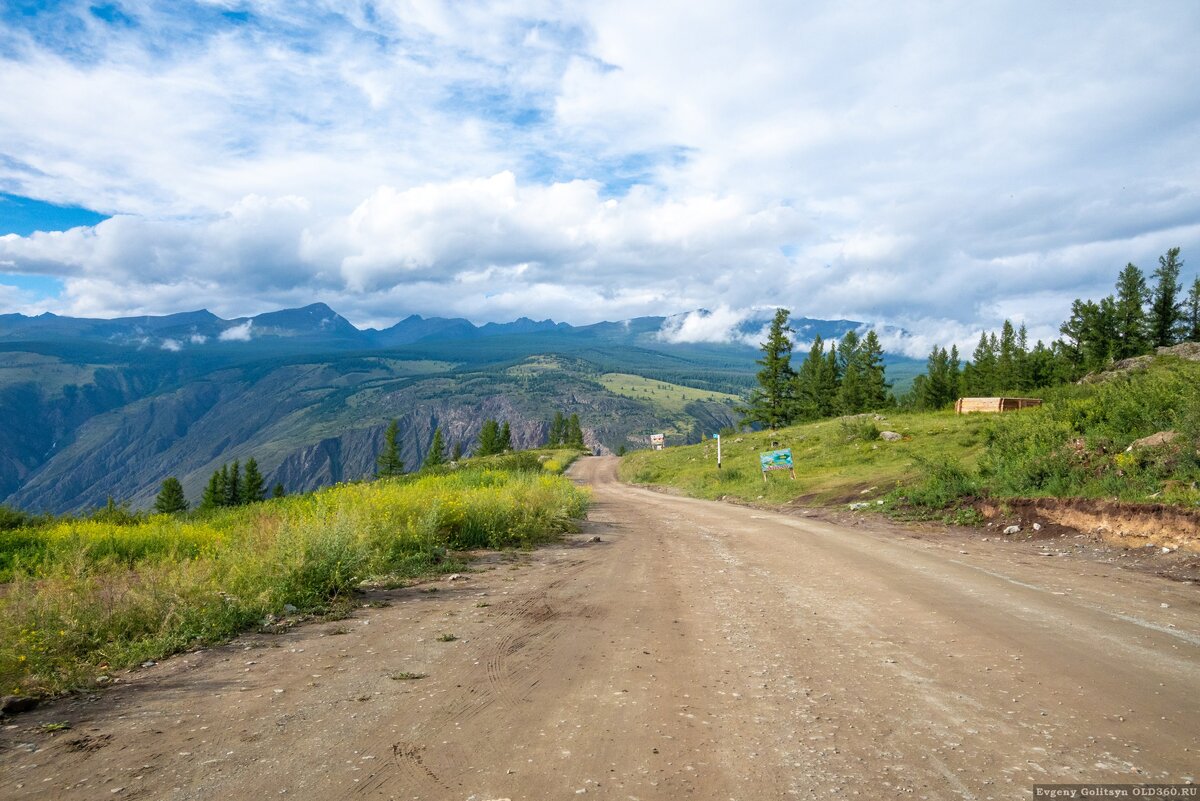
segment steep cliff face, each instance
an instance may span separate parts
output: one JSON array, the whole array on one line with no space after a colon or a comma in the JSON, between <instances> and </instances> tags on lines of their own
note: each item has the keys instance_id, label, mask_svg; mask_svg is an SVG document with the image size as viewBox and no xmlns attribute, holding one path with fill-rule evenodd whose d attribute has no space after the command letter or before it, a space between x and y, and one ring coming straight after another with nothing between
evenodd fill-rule
<instances>
[{"instance_id":1,"label":"steep cliff face","mask_svg":"<svg viewBox=\"0 0 1200 801\"><path fill-rule=\"evenodd\" d=\"M590 449L606 453L670 426L684 431L729 411L717 404L695 407L682 430L680 420L645 402L612 394L596 381L597 369L582 360L543 355L515 365L461 372L446 364L426 361L404 362L382 356L345 356L323 360L270 360L211 370L198 377L159 375L151 380L134 368L95 370L86 386L30 386L18 382L0 387L0 406L24 417L19 425L0 425L0 443L9 447L0 463L0 479L11 492L6 501L30 510L83 511L103 504L108 496L131 501L135 508L149 508L164 477L177 476L191 502L198 502L209 476L224 463L254 457L270 483L281 482L290 493L372 476L388 422L398 420L401 455L409 471L421 467L437 427L441 429L450 453L457 443L469 455L487 418L509 422L514 448L523 449L544 445L554 413L578 414Z\"/></svg>"},{"instance_id":2,"label":"steep cliff face","mask_svg":"<svg viewBox=\"0 0 1200 801\"><path fill-rule=\"evenodd\" d=\"M428 454L436 427L441 429L450 454L457 443L468 456L476 444L484 419L495 419L509 422L514 448L525 449L544 445L548 434L548 422L528 418L509 397L496 396L477 406L458 405L446 402L426 406L398 416L398 443L406 471L418 469ZM364 479L374 475L377 458L382 450L388 423L353 430L300 448L285 457L267 478L270 485L279 482L290 492L308 491L339 482Z\"/></svg>"}]
</instances>

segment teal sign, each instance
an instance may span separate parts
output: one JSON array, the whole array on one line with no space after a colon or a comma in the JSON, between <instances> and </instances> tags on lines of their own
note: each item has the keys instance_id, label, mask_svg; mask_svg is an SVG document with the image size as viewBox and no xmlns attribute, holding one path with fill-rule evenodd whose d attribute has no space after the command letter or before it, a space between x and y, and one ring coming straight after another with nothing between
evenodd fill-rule
<instances>
[{"instance_id":1,"label":"teal sign","mask_svg":"<svg viewBox=\"0 0 1200 801\"><path fill-rule=\"evenodd\" d=\"M760 454L760 462L762 471L765 472L771 470L791 470L794 468L791 448L787 449L777 450Z\"/></svg>"}]
</instances>

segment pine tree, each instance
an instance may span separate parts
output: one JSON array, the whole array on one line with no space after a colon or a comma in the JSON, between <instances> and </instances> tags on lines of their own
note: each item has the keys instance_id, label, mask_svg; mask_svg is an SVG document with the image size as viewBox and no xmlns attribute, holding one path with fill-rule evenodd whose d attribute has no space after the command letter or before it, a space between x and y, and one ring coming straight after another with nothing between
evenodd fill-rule
<instances>
[{"instance_id":1,"label":"pine tree","mask_svg":"<svg viewBox=\"0 0 1200 801\"><path fill-rule=\"evenodd\" d=\"M162 484L154 505L155 512L166 514L173 514L186 511L189 505L185 497L181 483L177 478L172 476L165 479Z\"/></svg>"},{"instance_id":2,"label":"pine tree","mask_svg":"<svg viewBox=\"0 0 1200 801\"><path fill-rule=\"evenodd\" d=\"M556 411L555 415L550 425L549 435L547 444L552 447L564 444L566 433L566 419L561 411Z\"/></svg>"},{"instance_id":3,"label":"pine tree","mask_svg":"<svg viewBox=\"0 0 1200 801\"><path fill-rule=\"evenodd\" d=\"M841 367L836 347L832 342L826 353L825 365L821 375L821 396L822 400L821 417L827 417L832 416L837 413L837 401L842 379Z\"/></svg>"},{"instance_id":4,"label":"pine tree","mask_svg":"<svg viewBox=\"0 0 1200 801\"><path fill-rule=\"evenodd\" d=\"M792 394L794 374L790 364L792 344L787 335L792 331L787 321L790 313L787 309L779 308L775 313L766 342L762 343L763 358L756 361L763 369L756 374L759 385L751 394L748 405L743 411L747 422L758 423L770 429L778 428L790 423L794 405Z\"/></svg>"},{"instance_id":5,"label":"pine tree","mask_svg":"<svg viewBox=\"0 0 1200 801\"><path fill-rule=\"evenodd\" d=\"M1175 247L1159 258L1159 267L1153 274L1157 281L1152 294L1149 317L1151 345L1157 347L1173 345L1176 341L1182 319L1182 306L1177 297L1182 288L1178 281L1183 262L1179 257L1180 248Z\"/></svg>"},{"instance_id":6,"label":"pine tree","mask_svg":"<svg viewBox=\"0 0 1200 801\"><path fill-rule=\"evenodd\" d=\"M501 453L503 449L500 443L500 427L497 421L489 418L484 421L481 428L475 453L476 456L488 456Z\"/></svg>"},{"instance_id":7,"label":"pine tree","mask_svg":"<svg viewBox=\"0 0 1200 801\"><path fill-rule=\"evenodd\" d=\"M842 379L838 392L837 406L841 414L857 414L863 410L865 386L858 336L855 331L849 331L842 338L837 347L838 360L841 367Z\"/></svg>"},{"instance_id":8,"label":"pine tree","mask_svg":"<svg viewBox=\"0 0 1200 801\"><path fill-rule=\"evenodd\" d=\"M883 360L884 351L875 331L870 329L864 338L860 351L864 382L864 410L877 410L887 406L890 386L886 379L886 372Z\"/></svg>"},{"instance_id":9,"label":"pine tree","mask_svg":"<svg viewBox=\"0 0 1200 801\"><path fill-rule=\"evenodd\" d=\"M452 451L451 460L455 462L461 461L463 457L463 445L461 441L456 440L453 446Z\"/></svg>"},{"instance_id":10,"label":"pine tree","mask_svg":"<svg viewBox=\"0 0 1200 801\"><path fill-rule=\"evenodd\" d=\"M265 492L265 484L264 479L259 470L255 459L252 457L247 460L240 490L240 503L245 504L257 502L263 500Z\"/></svg>"},{"instance_id":11,"label":"pine tree","mask_svg":"<svg viewBox=\"0 0 1200 801\"><path fill-rule=\"evenodd\" d=\"M501 425L498 437L498 444L501 452L513 450L511 435L511 430L509 422L507 420Z\"/></svg>"},{"instance_id":12,"label":"pine tree","mask_svg":"<svg viewBox=\"0 0 1200 801\"><path fill-rule=\"evenodd\" d=\"M1186 340L1193 342L1200 342L1200 277L1196 277L1191 287L1185 305L1185 319L1187 331Z\"/></svg>"},{"instance_id":13,"label":"pine tree","mask_svg":"<svg viewBox=\"0 0 1200 801\"><path fill-rule=\"evenodd\" d=\"M818 334L814 340L807 355L795 377L794 402L793 418L802 421L819 419L825 406L820 395L824 390L822 378L825 371L825 359L824 342Z\"/></svg>"},{"instance_id":14,"label":"pine tree","mask_svg":"<svg viewBox=\"0 0 1200 801\"><path fill-rule=\"evenodd\" d=\"M285 496L286 492L282 482L277 482L274 486L271 494L273 498L281 498Z\"/></svg>"},{"instance_id":15,"label":"pine tree","mask_svg":"<svg viewBox=\"0 0 1200 801\"><path fill-rule=\"evenodd\" d=\"M963 390L966 395L976 397L989 397L995 392L995 369L997 355L986 332L981 332L980 340L973 353L971 361L963 371Z\"/></svg>"},{"instance_id":16,"label":"pine tree","mask_svg":"<svg viewBox=\"0 0 1200 801\"><path fill-rule=\"evenodd\" d=\"M223 475L227 477L227 469L223 464L222 469L214 471L203 493L200 508L206 510L223 506L225 501L225 487Z\"/></svg>"},{"instance_id":17,"label":"pine tree","mask_svg":"<svg viewBox=\"0 0 1200 801\"><path fill-rule=\"evenodd\" d=\"M242 496L242 481L240 475L240 469L239 462L235 460L229 470L225 479L225 500L223 505L231 507L240 505Z\"/></svg>"},{"instance_id":18,"label":"pine tree","mask_svg":"<svg viewBox=\"0 0 1200 801\"><path fill-rule=\"evenodd\" d=\"M1017 388L1018 380L1018 364L1016 338L1015 331L1010 320L1006 319L1003 324L999 340L999 349L996 364L995 380L997 392L1007 393Z\"/></svg>"},{"instance_id":19,"label":"pine tree","mask_svg":"<svg viewBox=\"0 0 1200 801\"><path fill-rule=\"evenodd\" d=\"M573 413L567 421L567 436L564 445L574 448L582 450L587 447L584 440L584 436L578 414Z\"/></svg>"},{"instance_id":20,"label":"pine tree","mask_svg":"<svg viewBox=\"0 0 1200 801\"><path fill-rule=\"evenodd\" d=\"M938 410L950 404L954 399L956 388L951 386L950 359L947 349L934 345L927 360L927 369L921 382L914 382L914 393L918 410Z\"/></svg>"},{"instance_id":21,"label":"pine tree","mask_svg":"<svg viewBox=\"0 0 1200 801\"><path fill-rule=\"evenodd\" d=\"M377 477L388 477L401 475L404 470L404 464L399 455L399 447L397 442L398 428L398 420L392 420L385 432L385 443L382 451L376 458L377 466L376 473Z\"/></svg>"},{"instance_id":22,"label":"pine tree","mask_svg":"<svg viewBox=\"0 0 1200 801\"><path fill-rule=\"evenodd\" d=\"M1149 351L1149 337L1148 324L1145 308L1150 300L1150 293L1142 270L1129 262L1119 275L1116 286L1115 313L1115 341L1112 358L1119 360L1140 355Z\"/></svg>"},{"instance_id":23,"label":"pine tree","mask_svg":"<svg viewBox=\"0 0 1200 801\"><path fill-rule=\"evenodd\" d=\"M422 465L422 469L426 469L446 464L445 445L444 439L440 427L434 429L432 441L428 452Z\"/></svg>"}]
</instances>

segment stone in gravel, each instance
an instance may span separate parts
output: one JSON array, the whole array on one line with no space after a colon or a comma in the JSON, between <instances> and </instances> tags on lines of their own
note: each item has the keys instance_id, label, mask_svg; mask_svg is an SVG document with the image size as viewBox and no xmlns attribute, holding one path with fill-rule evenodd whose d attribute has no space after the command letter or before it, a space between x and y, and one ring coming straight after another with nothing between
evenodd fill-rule
<instances>
[{"instance_id":1,"label":"stone in gravel","mask_svg":"<svg viewBox=\"0 0 1200 801\"><path fill-rule=\"evenodd\" d=\"M591 537L589 541L592 542L600 542L602 541L600 536L596 535L596 536Z\"/></svg>"},{"instance_id":2,"label":"stone in gravel","mask_svg":"<svg viewBox=\"0 0 1200 801\"><path fill-rule=\"evenodd\" d=\"M1034 531L1038 531L1042 530L1042 525L1039 523L1035 522L1032 526L1032 527Z\"/></svg>"},{"instance_id":3,"label":"stone in gravel","mask_svg":"<svg viewBox=\"0 0 1200 801\"><path fill-rule=\"evenodd\" d=\"M467 577L461 574L452 574L446 578L445 581L450 582L462 580L466 580Z\"/></svg>"},{"instance_id":4,"label":"stone in gravel","mask_svg":"<svg viewBox=\"0 0 1200 801\"><path fill-rule=\"evenodd\" d=\"M1019 525L1010 525L1003 530L1003 534L1008 535L1020 533L1021 529Z\"/></svg>"},{"instance_id":5,"label":"stone in gravel","mask_svg":"<svg viewBox=\"0 0 1200 801\"><path fill-rule=\"evenodd\" d=\"M148 660L140 664L142 668L147 668L155 666L157 663L153 660Z\"/></svg>"}]
</instances>

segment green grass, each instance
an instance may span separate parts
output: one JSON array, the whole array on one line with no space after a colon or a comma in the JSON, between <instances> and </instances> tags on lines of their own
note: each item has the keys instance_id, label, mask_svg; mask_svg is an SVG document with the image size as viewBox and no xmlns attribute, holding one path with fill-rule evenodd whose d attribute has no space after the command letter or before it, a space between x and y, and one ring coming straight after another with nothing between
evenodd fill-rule
<instances>
[{"instance_id":1,"label":"green grass","mask_svg":"<svg viewBox=\"0 0 1200 801\"><path fill-rule=\"evenodd\" d=\"M986 420L977 415L957 416L950 412L885 415L883 421L866 418L833 419L786 428L774 433L762 432L745 433L722 437L722 471L716 471L716 441L658 451L638 451L624 458L620 470L623 479L637 483L665 484L681 488L693 496L705 498L729 497L783 504L802 498L806 503L819 504L881 497L899 485L911 483L922 475L917 459L937 462L950 459L972 467L983 449ZM776 448L792 448L797 480L782 471L772 471L764 483L757 455ZM902 433L904 440L892 442L867 437L866 429Z\"/></svg>"},{"instance_id":2,"label":"green grass","mask_svg":"<svg viewBox=\"0 0 1200 801\"><path fill-rule=\"evenodd\" d=\"M670 414L683 414L688 404L697 401L704 401L724 403L736 403L742 401L738 396L720 392L704 390L629 374L617 373L606 373L597 380L609 391L622 396L651 403Z\"/></svg>"},{"instance_id":3,"label":"green grass","mask_svg":"<svg viewBox=\"0 0 1200 801\"><path fill-rule=\"evenodd\" d=\"M69 519L0 532L0 656L0 691L4 694L51 694L90 683L98 674L199 645L220 641L292 606L300 613L323 613L347 603L364 581L436 571L446 564L460 566L449 554L460 549L529 547L570 529L587 508L588 494L564 478L542 470L536 455L532 471L476 465L448 473L336 486L320 492L189 517L153 516L129 525Z\"/></svg>"},{"instance_id":4,"label":"green grass","mask_svg":"<svg viewBox=\"0 0 1200 801\"><path fill-rule=\"evenodd\" d=\"M1161 357L1144 373L1113 375L1101 383L1063 386L1045 392L1042 407L1003 415L936 413L889 413L881 420L860 416L791 427L772 434L764 432L723 437L723 472L715 470L715 442L630 454L621 464L621 478L637 483L673 485L696 497L716 498L724 496L780 504L798 501L815 504L883 499L889 512L922 514L950 509L948 519L969 523L970 510L958 508L966 497L1081 497L1200 507L1200 364ZM781 472L770 473L764 484L758 464L758 452L791 446L796 467L796 482ZM1176 438L1156 446L1128 449L1134 441L1165 430L1176 432ZM876 437L885 429L905 435L894 443Z\"/></svg>"}]
</instances>

